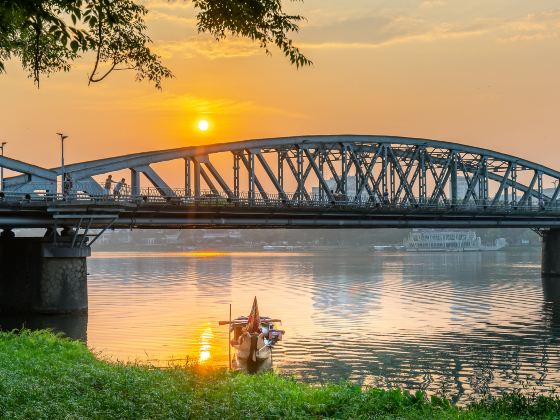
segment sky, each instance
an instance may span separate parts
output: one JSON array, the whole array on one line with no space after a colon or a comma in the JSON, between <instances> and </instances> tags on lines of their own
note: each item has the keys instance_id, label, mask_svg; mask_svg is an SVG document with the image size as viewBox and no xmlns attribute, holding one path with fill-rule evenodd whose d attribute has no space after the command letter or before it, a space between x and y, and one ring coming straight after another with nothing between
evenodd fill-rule
<instances>
[{"instance_id":1,"label":"sky","mask_svg":"<svg viewBox=\"0 0 560 420\"><path fill-rule=\"evenodd\" d=\"M7 63L7 74L0 75L0 140L7 141L5 155L42 166L57 166L60 158L57 132L62 131L69 135L65 152L68 163L136 152L256 138L319 134L379 134L431 138L484 147L519 156L558 169L560 145L560 3L556 0L309 0L285 3L287 9L308 18L294 40L315 65L297 70L274 48L271 56L249 41L237 38L218 42L195 31L195 14L189 1L143 1L150 12L146 20L154 48L176 77L163 83L162 92L146 82L135 82L133 72L117 72L99 84L86 85L93 58L89 55L76 62L71 71L43 79L39 90L15 61ZM203 133L196 128L200 119L209 120L210 129ZM182 174L171 174L170 184L179 184Z\"/></svg>"}]
</instances>

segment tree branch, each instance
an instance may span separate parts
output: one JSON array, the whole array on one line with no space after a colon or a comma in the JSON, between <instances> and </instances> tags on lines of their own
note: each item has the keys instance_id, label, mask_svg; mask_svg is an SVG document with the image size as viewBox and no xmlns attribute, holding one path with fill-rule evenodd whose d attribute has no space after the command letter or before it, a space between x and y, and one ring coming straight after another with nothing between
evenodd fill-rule
<instances>
[{"instance_id":1,"label":"tree branch","mask_svg":"<svg viewBox=\"0 0 560 420\"><path fill-rule=\"evenodd\" d=\"M94 77L97 71L99 65L103 40L102 29L102 5L100 5L98 11L98 42L96 55L96 59L93 70L89 78L88 86L93 82L97 82L102 80L106 77L107 73L100 79L94 81Z\"/></svg>"},{"instance_id":2,"label":"tree branch","mask_svg":"<svg viewBox=\"0 0 560 420\"><path fill-rule=\"evenodd\" d=\"M106 73L99 77L95 79L93 78L93 74L90 76L88 85L89 84L92 82L95 82L93 83L99 82L106 78L113 70L122 70L120 69L115 69L115 68L118 63L114 62L110 68L108 69Z\"/></svg>"}]
</instances>

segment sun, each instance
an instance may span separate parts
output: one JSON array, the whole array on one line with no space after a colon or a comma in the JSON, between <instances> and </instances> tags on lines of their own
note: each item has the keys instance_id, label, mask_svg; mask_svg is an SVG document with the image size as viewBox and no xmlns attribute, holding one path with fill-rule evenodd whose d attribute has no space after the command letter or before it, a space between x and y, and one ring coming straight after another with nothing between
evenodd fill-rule
<instances>
[{"instance_id":1,"label":"sun","mask_svg":"<svg viewBox=\"0 0 560 420\"><path fill-rule=\"evenodd\" d=\"M203 119L198 121L198 129L201 131L207 131L209 127L209 122L206 120Z\"/></svg>"}]
</instances>

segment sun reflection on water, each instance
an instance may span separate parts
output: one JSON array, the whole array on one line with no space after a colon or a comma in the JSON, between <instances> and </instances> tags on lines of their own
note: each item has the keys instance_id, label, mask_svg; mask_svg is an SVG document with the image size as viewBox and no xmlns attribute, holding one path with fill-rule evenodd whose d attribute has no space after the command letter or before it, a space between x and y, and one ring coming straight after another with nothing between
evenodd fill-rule
<instances>
[{"instance_id":1,"label":"sun reflection on water","mask_svg":"<svg viewBox=\"0 0 560 420\"><path fill-rule=\"evenodd\" d=\"M200 346L199 353L199 362L202 363L207 362L211 357L211 342L213 338L213 333L209 324L201 334L199 342Z\"/></svg>"}]
</instances>

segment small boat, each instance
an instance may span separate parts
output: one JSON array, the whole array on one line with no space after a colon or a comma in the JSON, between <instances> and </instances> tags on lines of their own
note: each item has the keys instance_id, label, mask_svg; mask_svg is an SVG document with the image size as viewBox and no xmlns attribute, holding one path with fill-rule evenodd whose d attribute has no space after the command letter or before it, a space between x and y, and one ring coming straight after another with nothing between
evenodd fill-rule
<instances>
[{"instance_id":1,"label":"small boat","mask_svg":"<svg viewBox=\"0 0 560 420\"><path fill-rule=\"evenodd\" d=\"M236 351L232 363L233 369L254 373L270 370L272 367L272 348L279 341L281 341L284 331L277 328L277 324L281 324L281 320L259 315L257 300L255 296L251 311L249 316L240 316L230 321L219 321L219 325L225 325L229 324L230 340L230 344ZM230 337L233 332L233 338Z\"/></svg>"}]
</instances>

